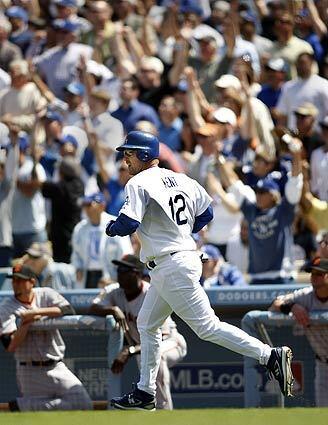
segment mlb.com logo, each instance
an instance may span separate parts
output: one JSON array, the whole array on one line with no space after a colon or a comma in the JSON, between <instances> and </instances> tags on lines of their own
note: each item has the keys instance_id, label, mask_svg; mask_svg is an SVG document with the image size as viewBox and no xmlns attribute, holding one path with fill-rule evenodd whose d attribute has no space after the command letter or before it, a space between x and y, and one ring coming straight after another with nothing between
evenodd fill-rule
<instances>
[{"instance_id":1,"label":"mlb.com logo","mask_svg":"<svg viewBox=\"0 0 328 425\"><path fill-rule=\"evenodd\" d=\"M192 393L224 393L229 392L240 393L244 390L243 367L243 363L191 363L185 364L181 363L174 367L170 370L171 374L171 390L173 394Z\"/></svg>"},{"instance_id":2,"label":"mlb.com logo","mask_svg":"<svg viewBox=\"0 0 328 425\"><path fill-rule=\"evenodd\" d=\"M173 394L212 393L244 393L244 375L242 362L234 363L194 363L178 364L170 370L171 378L171 390ZM303 393L304 385L303 362L293 362L292 368L295 380L294 387L295 393L299 395ZM258 367L259 388L259 392L273 393L277 390L273 386L273 382L268 379L267 370L263 367Z\"/></svg>"}]
</instances>

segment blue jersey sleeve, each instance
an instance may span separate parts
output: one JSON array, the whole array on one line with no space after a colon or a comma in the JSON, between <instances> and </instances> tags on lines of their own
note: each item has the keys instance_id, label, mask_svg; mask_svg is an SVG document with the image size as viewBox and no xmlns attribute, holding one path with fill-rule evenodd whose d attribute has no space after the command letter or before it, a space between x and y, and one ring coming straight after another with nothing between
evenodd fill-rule
<instances>
[{"instance_id":1,"label":"blue jersey sleeve","mask_svg":"<svg viewBox=\"0 0 328 425\"><path fill-rule=\"evenodd\" d=\"M126 236L131 234L134 233L140 224L138 221L133 219L129 217L124 214L120 214L116 220L111 220L107 225L106 230L106 234L111 237L118 236Z\"/></svg>"},{"instance_id":2,"label":"blue jersey sleeve","mask_svg":"<svg viewBox=\"0 0 328 425\"><path fill-rule=\"evenodd\" d=\"M200 215L195 218L194 227L193 225L192 233L196 233L198 232L207 224L213 219L213 209L211 205L209 205L207 209Z\"/></svg>"}]
</instances>

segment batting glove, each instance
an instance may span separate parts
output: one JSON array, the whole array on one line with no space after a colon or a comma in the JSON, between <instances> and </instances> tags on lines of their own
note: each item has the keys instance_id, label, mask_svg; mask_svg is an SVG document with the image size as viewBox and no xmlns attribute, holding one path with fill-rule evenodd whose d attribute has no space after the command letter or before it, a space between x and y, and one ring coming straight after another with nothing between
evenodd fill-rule
<instances>
[{"instance_id":1,"label":"batting glove","mask_svg":"<svg viewBox=\"0 0 328 425\"><path fill-rule=\"evenodd\" d=\"M115 236L116 235L112 233L111 230L112 225L115 223L115 220L112 220L107 224L106 229L106 234L111 237Z\"/></svg>"}]
</instances>

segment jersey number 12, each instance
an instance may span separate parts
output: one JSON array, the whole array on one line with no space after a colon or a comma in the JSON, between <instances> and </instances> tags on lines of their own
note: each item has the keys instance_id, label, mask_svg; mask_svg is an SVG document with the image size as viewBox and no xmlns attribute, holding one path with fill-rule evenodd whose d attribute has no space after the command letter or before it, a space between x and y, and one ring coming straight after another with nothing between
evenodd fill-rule
<instances>
[{"instance_id":1,"label":"jersey number 12","mask_svg":"<svg viewBox=\"0 0 328 425\"><path fill-rule=\"evenodd\" d=\"M172 219L179 225L183 225L187 223L187 218L183 218L184 214L184 211L186 207L185 197L181 194L177 194L174 198L170 196L169 204L171 211ZM181 216L182 213L182 218Z\"/></svg>"}]
</instances>

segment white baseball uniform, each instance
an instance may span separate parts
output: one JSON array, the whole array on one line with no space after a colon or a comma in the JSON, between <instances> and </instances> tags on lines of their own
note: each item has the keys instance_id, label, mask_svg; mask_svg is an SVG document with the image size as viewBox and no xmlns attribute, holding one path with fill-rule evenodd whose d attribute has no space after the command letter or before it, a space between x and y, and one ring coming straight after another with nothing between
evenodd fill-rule
<instances>
[{"instance_id":1,"label":"white baseball uniform","mask_svg":"<svg viewBox=\"0 0 328 425\"><path fill-rule=\"evenodd\" d=\"M161 359L158 373L156 381L157 387L157 408L160 409L172 410L173 406L170 388L170 375L169 368L173 366L184 358L187 352L187 347L186 342L182 335L178 333L175 323L169 316L161 328L162 337L161 354ZM137 327L137 317L150 286L148 282L143 281L142 292L135 299L128 301L122 288L112 289L112 285L107 285L93 301L93 303L104 307L113 306L117 306L124 312L129 328L129 333L135 345L140 345L140 336Z\"/></svg>"},{"instance_id":2,"label":"white baseball uniform","mask_svg":"<svg viewBox=\"0 0 328 425\"><path fill-rule=\"evenodd\" d=\"M66 366L63 362L65 347L64 341L57 329L47 329L43 331L37 330L29 330L24 340L17 348L15 352L17 383L22 396L16 399L21 411L58 410L81 410L92 409L92 402L85 388L79 380ZM20 302L13 296L4 300L0 307L0 336L9 335L17 330L16 321L22 313L31 308L52 307L56 306L61 307L69 306L69 302L52 288L45 287L32 289L35 295L32 305L28 306ZM47 365L36 365L35 362L47 362Z\"/></svg>"},{"instance_id":3,"label":"white baseball uniform","mask_svg":"<svg viewBox=\"0 0 328 425\"><path fill-rule=\"evenodd\" d=\"M157 377L161 354L161 333L159 328L173 311L191 327L199 337L244 355L255 358L262 364L266 364L271 354L271 348L238 328L226 323L221 322L212 309L206 293L199 283L202 269L201 261L191 234L196 217L201 215L209 206L212 200L203 188L195 181L183 174L175 173L169 170L157 167L152 167L141 172L130 179L125 188L126 200L120 212L141 223L136 231L141 241L141 262L152 261L155 266L150 273L151 284L137 319L137 324L141 340L141 370L138 388L155 396Z\"/></svg>"}]
</instances>

